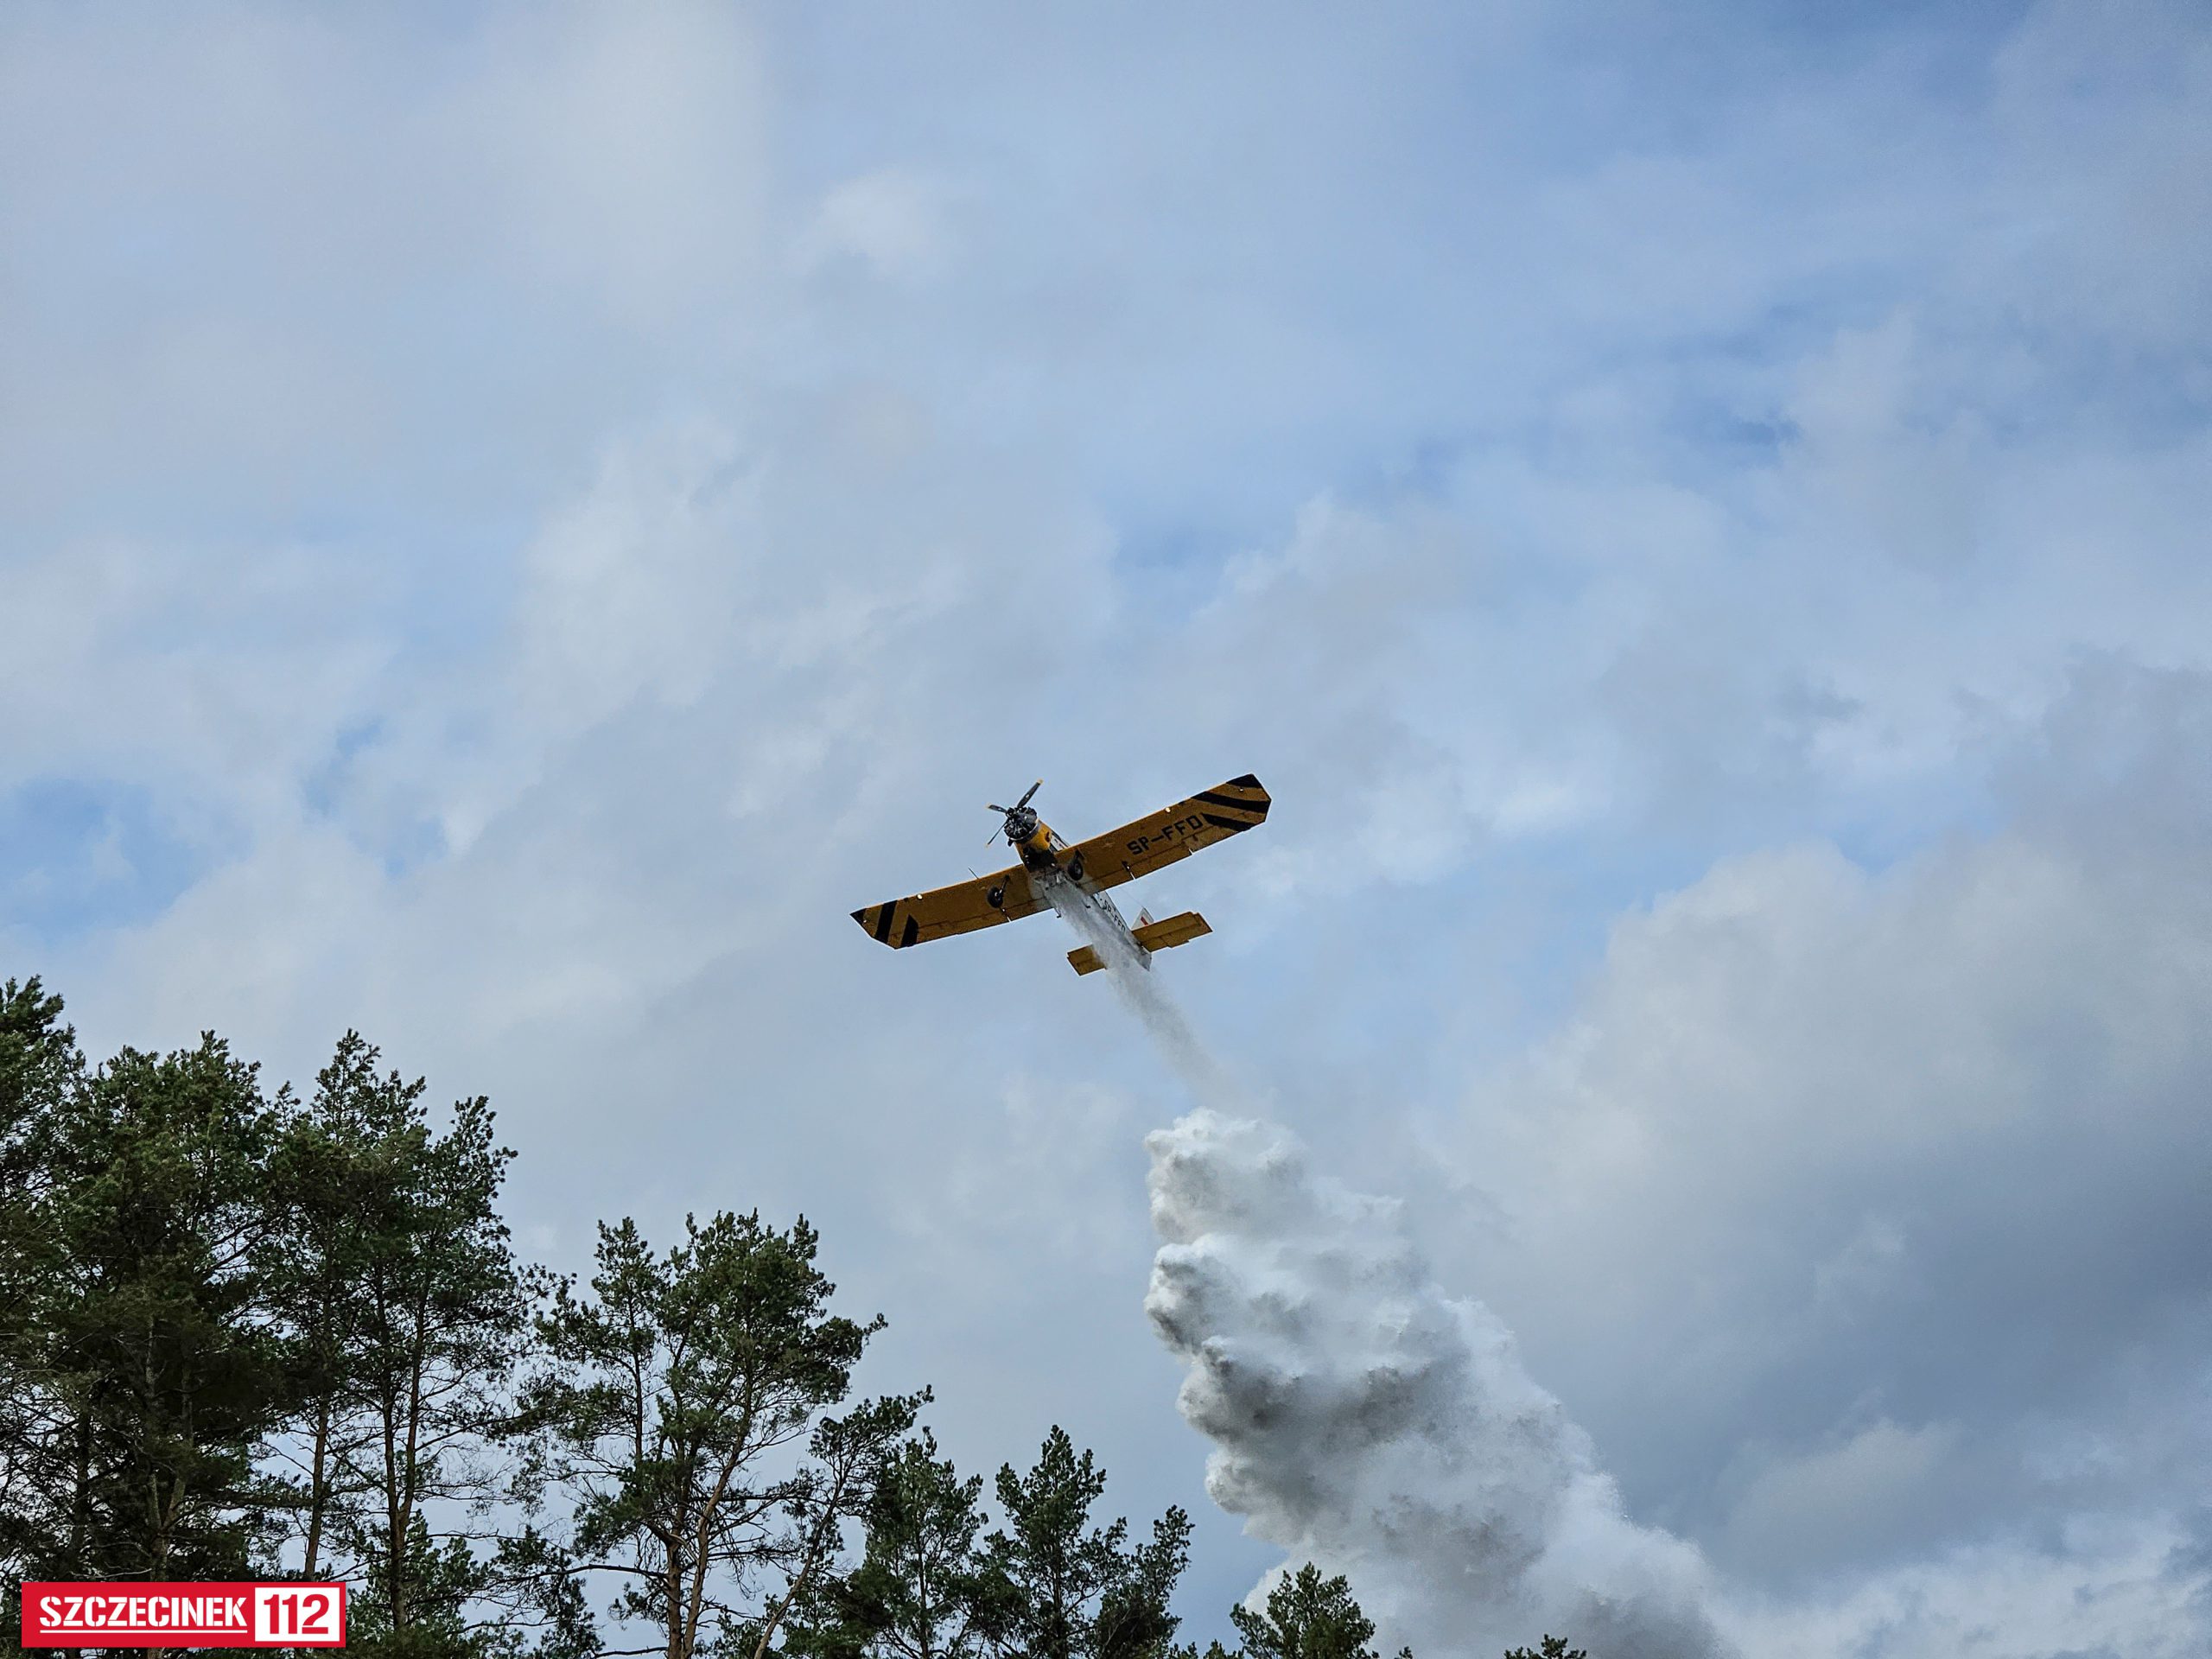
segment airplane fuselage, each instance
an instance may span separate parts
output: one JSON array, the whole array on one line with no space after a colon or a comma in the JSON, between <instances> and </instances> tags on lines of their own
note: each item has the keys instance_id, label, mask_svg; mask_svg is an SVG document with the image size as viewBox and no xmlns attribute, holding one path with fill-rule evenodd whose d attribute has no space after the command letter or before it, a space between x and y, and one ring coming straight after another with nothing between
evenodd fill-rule
<instances>
[{"instance_id":1,"label":"airplane fuselage","mask_svg":"<svg viewBox=\"0 0 2212 1659\"><path fill-rule=\"evenodd\" d=\"M1083 906L1107 924L1123 940L1141 966L1150 968L1152 952L1138 941L1110 896L1086 880L1080 855L1071 857L1069 846L1033 812L1024 810L1031 827L1013 843L1024 865L1046 884L1047 893L1063 895L1065 903Z\"/></svg>"}]
</instances>

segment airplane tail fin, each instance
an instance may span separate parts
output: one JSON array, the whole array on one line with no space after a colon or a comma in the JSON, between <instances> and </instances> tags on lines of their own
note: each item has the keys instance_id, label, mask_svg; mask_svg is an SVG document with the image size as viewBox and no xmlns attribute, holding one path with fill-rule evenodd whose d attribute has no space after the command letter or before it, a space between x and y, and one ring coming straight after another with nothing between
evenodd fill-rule
<instances>
[{"instance_id":1,"label":"airplane tail fin","mask_svg":"<svg viewBox=\"0 0 2212 1659\"><path fill-rule=\"evenodd\" d=\"M1157 951L1183 944L1211 931L1210 925L1198 912L1188 912L1156 922L1145 916L1131 934L1138 944L1147 951ZM1086 944L1067 953L1070 964L1079 976L1097 972L1107 965L1095 947Z\"/></svg>"}]
</instances>

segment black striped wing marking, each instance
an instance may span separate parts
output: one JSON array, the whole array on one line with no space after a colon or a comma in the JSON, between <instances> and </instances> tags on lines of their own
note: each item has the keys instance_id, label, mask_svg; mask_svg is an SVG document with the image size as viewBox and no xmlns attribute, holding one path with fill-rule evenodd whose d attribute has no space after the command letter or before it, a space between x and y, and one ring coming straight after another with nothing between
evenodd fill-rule
<instances>
[{"instance_id":1,"label":"black striped wing marking","mask_svg":"<svg viewBox=\"0 0 2212 1659\"><path fill-rule=\"evenodd\" d=\"M1086 884L1100 888L1111 887L1141 876L1265 822L1272 801L1255 776L1247 773L1109 832L1078 844L1071 852L1081 855Z\"/></svg>"},{"instance_id":2,"label":"black striped wing marking","mask_svg":"<svg viewBox=\"0 0 2212 1659\"><path fill-rule=\"evenodd\" d=\"M1018 866L993 874L852 912L853 918L875 939L895 949L976 931L1027 917L1043 908L1043 901L1035 894L1027 868ZM999 905L990 902L994 890L1001 897Z\"/></svg>"}]
</instances>

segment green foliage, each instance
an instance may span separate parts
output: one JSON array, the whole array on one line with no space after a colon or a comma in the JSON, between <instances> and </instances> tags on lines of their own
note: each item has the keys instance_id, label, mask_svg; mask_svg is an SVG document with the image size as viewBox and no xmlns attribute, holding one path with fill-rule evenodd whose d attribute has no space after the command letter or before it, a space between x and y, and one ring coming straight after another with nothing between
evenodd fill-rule
<instances>
[{"instance_id":1,"label":"green foliage","mask_svg":"<svg viewBox=\"0 0 2212 1659\"><path fill-rule=\"evenodd\" d=\"M977 1541L983 1522L981 1476L961 1480L950 1461L939 1459L934 1436L926 1431L902 1445L887 1461L862 1513L866 1540L861 1560L847 1574L821 1579L796 1610L785 1651L809 1659L976 1659L1007 1618L1003 1582L983 1567Z\"/></svg>"},{"instance_id":2,"label":"green foliage","mask_svg":"<svg viewBox=\"0 0 2212 1659\"><path fill-rule=\"evenodd\" d=\"M376 1050L349 1033L305 1108L285 1089L265 1099L256 1073L214 1037L163 1058L128 1049L87 1073L54 997L11 980L0 988L0 1173L16 1201L0 1208L0 1560L10 1576L246 1578L276 1573L286 1538L301 1546L308 1570L355 1580L353 1646L427 1656L514 1649L481 1599L503 1586L493 1556L457 1524L493 1490L492 1433L505 1409L497 1385L526 1325L527 1306L495 1205L508 1154L493 1147L486 1103L462 1102L443 1135L429 1128L417 1084L375 1075Z\"/></svg>"},{"instance_id":3,"label":"green foliage","mask_svg":"<svg viewBox=\"0 0 2212 1659\"><path fill-rule=\"evenodd\" d=\"M367 1557L350 1600L346 1647L391 1659L461 1659L494 1650L497 1645L474 1610L491 1586L487 1570L463 1538L435 1536L427 1521L417 1515L399 1552L378 1551ZM395 1622L395 1609L400 1610L404 1622Z\"/></svg>"},{"instance_id":4,"label":"green foliage","mask_svg":"<svg viewBox=\"0 0 2212 1659\"><path fill-rule=\"evenodd\" d=\"M1374 1652L1364 1645L1375 1634L1375 1627L1351 1596L1346 1577L1325 1578L1310 1563L1280 1580L1268 1593L1263 1613L1237 1606L1231 1609L1230 1618L1243 1642L1243 1659L1376 1659Z\"/></svg>"},{"instance_id":5,"label":"green foliage","mask_svg":"<svg viewBox=\"0 0 2212 1659\"><path fill-rule=\"evenodd\" d=\"M524 1630L535 1630L537 1638L531 1649L536 1659L594 1659L601 1646L591 1611L586 1581L572 1553L531 1524L499 1536L491 1572L503 1595L511 1644L520 1645Z\"/></svg>"},{"instance_id":6,"label":"green foliage","mask_svg":"<svg viewBox=\"0 0 2212 1659\"><path fill-rule=\"evenodd\" d=\"M46 1540L48 1559L78 1578L232 1578L249 1575L262 1505L253 1453L277 1419L279 1356L261 1311L256 1257L269 1221L260 1199L262 1171L284 1097L274 1107L261 1096L254 1066L238 1061L211 1033L195 1047L161 1058L127 1049L59 1101L48 1143L48 1224L67 1264L54 1276L40 1314L41 1344L58 1408L70 1418L67 1529Z\"/></svg>"},{"instance_id":7,"label":"green foliage","mask_svg":"<svg viewBox=\"0 0 2212 1659\"><path fill-rule=\"evenodd\" d=\"M1078 1457L1064 1429L1053 1426L1032 1470L1018 1477L1011 1465L1001 1466L995 1491L1007 1526L988 1540L988 1560L1012 1588L1015 1639L1020 1650L1038 1659L1067 1659L1081 1651L1090 1605L1121 1580L1127 1522L1118 1518L1103 1529L1090 1526L1090 1507L1103 1493L1106 1478L1087 1449Z\"/></svg>"},{"instance_id":8,"label":"green foliage","mask_svg":"<svg viewBox=\"0 0 2212 1659\"><path fill-rule=\"evenodd\" d=\"M1556 1637L1548 1634L1541 1637L1540 1649L1532 1649L1525 1646L1509 1650L1503 1659L1589 1659L1586 1650L1578 1649L1569 1649L1564 1638Z\"/></svg>"},{"instance_id":9,"label":"green foliage","mask_svg":"<svg viewBox=\"0 0 2212 1659\"><path fill-rule=\"evenodd\" d=\"M980 1477L963 1480L928 1433L906 1443L886 1465L862 1516L867 1531L861 1560L842 1577L825 1578L801 1606L784 1650L807 1659L1043 1659L1055 1653L1091 1659L1168 1659L1177 1624L1167 1605L1188 1559L1189 1517L1174 1508L1154 1523L1150 1541L1130 1547L1126 1520L1094 1526L1090 1514L1106 1481L1090 1452L1077 1452L1065 1432L1055 1427L1026 1475L1002 1467L996 1489L1006 1526L978 1541L984 1521Z\"/></svg>"},{"instance_id":10,"label":"green foliage","mask_svg":"<svg viewBox=\"0 0 2212 1659\"><path fill-rule=\"evenodd\" d=\"M1095 1659L1156 1659L1168 1653L1179 1623L1168 1609L1174 1588L1188 1565L1191 1522L1185 1511L1173 1506L1154 1522L1152 1540L1131 1551L1120 1580L1102 1596L1090 1649Z\"/></svg>"},{"instance_id":11,"label":"green foliage","mask_svg":"<svg viewBox=\"0 0 2212 1659\"><path fill-rule=\"evenodd\" d=\"M1006 1526L990 1535L985 1551L986 1566L1001 1581L1005 1623L996 1637L1028 1659L1143 1659L1166 1652L1176 1626L1166 1602L1187 1560L1188 1516L1173 1508L1154 1523L1152 1542L1131 1550L1125 1518L1094 1528L1090 1511L1103 1491L1105 1478L1088 1449L1077 1455L1066 1432L1055 1425L1044 1443L1038 1462L1024 1476L1004 1465L997 1476L996 1493Z\"/></svg>"},{"instance_id":12,"label":"green foliage","mask_svg":"<svg viewBox=\"0 0 2212 1659\"><path fill-rule=\"evenodd\" d=\"M0 988L0 1175L10 1197L0 1211L0 1557L9 1578L243 1577L268 1564L280 1493L257 1465L286 1397L281 1344L265 1294L266 1174L270 1147L291 1099L263 1097L255 1071L213 1036L165 1058L126 1049L96 1071L87 1071L55 997L11 980Z\"/></svg>"},{"instance_id":13,"label":"green foliage","mask_svg":"<svg viewBox=\"0 0 2212 1659\"><path fill-rule=\"evenodd\" d=\"M49 1314L68 1275L68 1259L55 1208L51 1179L52 1144L65 1103L83 1084L83 1064L70 1028L60 1022L63 1005L35 979L0 983L0 1182L7 1199L0 1204L0 1559L14 1579L60 1561L73 1505L77 1415L60 1388ZM10 1634L20 1614L20 1598L8 1592L0 1612Z\"/></svg>"},{"instance_id":14,"label":"green foliage","mask_svg":"<svg viewBox=\"0 0 2212 1659\"><path fill-rule=\"evenodd\" d=\"M1263 1611L1255 1612L1241 1605L1231 1607L1230 1617L1244 1643L1234 1654L1216 1643L1210 1643L1203 1659L1377 1659L1366 1645L1376 1628L1352 1597L1346 1577L1325 1578L1311 1562L1278 1581L1269 1593ZM1195 1647L1186 1645L1170 1649L1169 1659L1201 1659ZM1411 1649L1402 1647L1395 1659L1412 1659Z\"/></svg>"},{"instance_id":15,"label":"green foliage","mask_svg":"<svg viewBox=\"0 0 2212 1659\"><path fill-rule=\"evenodd\" d=\"M535 1435L524 1491L537 1499L556 1492L570 1501L575 1570L621 1577L613 1615L658 1627L671 1659L687 1659L703 1646L765 1654L791 1610L830 1569L842 1543L842 1522L861 1515L923 1395L865 1402L842 1418L828 1414L849 1393L851 1370L882 1319L861 1324L828 1311L834 1287L815 1266L818 1239L802 1217L788 1233L725 1211L702 1226L687 1217L685 1242L657 1257L632 1221L601 1228L588 1297L566 1281L550 1281L538 1329L545 1362L525 1392L523 1421Z\"/></svg>"},{"instance_id":16,"label":"green foliage","mask_svg":"<svg viewBox=\"0 0 2212 1659\"><path fill-rule=\"evenodd\" d=\"M308 1570L354 1568L366 1577L358 1604L375 1604L361 1641L400 1651L465 1650L460 1608L487 1582L461 1529L469 1505L487 1503L499 1488L490 1444L508 1411L501 1389L527 1328L528 1300L497 1205L511 1152L495 1145L490 1107L481 1097L458 1103L442 1135L433 1129L423 1105L424 1084L378 1072L378 1051L349 1031L321 1074L308 1109L289 1118L270 1161L270 1205L282 1223L270 1239L268 1300L287 1332L296 1478Z\"/></svg>"}]
</instances>

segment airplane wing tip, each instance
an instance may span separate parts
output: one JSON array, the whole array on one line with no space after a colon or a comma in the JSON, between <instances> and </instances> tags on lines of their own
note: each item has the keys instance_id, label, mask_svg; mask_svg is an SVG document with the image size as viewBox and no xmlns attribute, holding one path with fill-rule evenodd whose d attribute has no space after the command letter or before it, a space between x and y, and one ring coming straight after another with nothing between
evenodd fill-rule
<instances>
[{"instance_id":1,"label":"airplane wing tip","mask_svg":"<svg viewBox=\"0 0 2212 1659\"><path fill-rule=\"evenodd\" d=\"M1238 804L1255 815L1255 822L1264 821L1272 804L1270 795L1254 773L1249 772L1230 780L1221 788L1242 792L1248 798Z\"/></svg>"}]
</instances>

